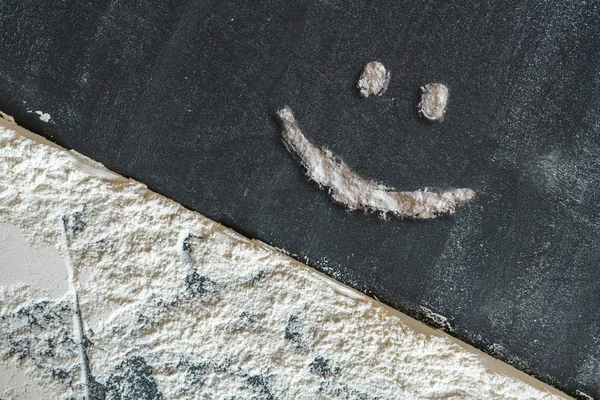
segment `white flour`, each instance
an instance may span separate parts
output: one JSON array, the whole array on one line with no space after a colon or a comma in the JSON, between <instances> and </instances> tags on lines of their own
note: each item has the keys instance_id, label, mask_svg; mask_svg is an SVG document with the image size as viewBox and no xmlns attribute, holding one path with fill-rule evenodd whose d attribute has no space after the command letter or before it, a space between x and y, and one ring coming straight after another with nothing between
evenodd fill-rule
<instances>
[{"instance_id":1,"label":"white flour","mask_svg":"<svg viewBox=\"0 0 600 400\"><path fill-rule=\"evenodd\" d=\"M44 122L49 122L51 118L50 114L46 113L45 113L42 111L35 111L35 112L39 117L40 120Z\"/></svg>"},{"instance_id":2,"label":"white flour","mask_svg":"<svg viewBox=\"0 0 600 400\"><path fill-rule=\"evenodd\" d=\"M283 128L282 137L287 148L298 156L306 169L308 176L320 186L328 189L334 200L344 205L350 210L361 210L378 212L385 218L388 213L402 218L429 219L445 214L454 214L457 205L463 204L474 198L476 194L474 190L466 188L449 190L441 192L431 192L427 189L414 191L398 191L360 176L341 160L335 157L329 150L316 147L308 141L301 131L290 109L286 107L277 113Z\"/></svg>"},{"instance_id":3,"label":"white flour","mask_svg":"<svg viewBox=\"0 0 600 400\"><path fill-rule=\"evenodd\" d=\"M35 281L0 287L0 368L28 374L34 391L44 390L43 398L83 398L88 390L91 398L164 399L178 398L327 399L560 399L564 395L438 331L432 329L322 275L265 244L244 237L153 192L137 182L120 179L70 152L23 137L22 130L3 120L0 127L0 221L18 226L30 246L51 245L71 260L73 281L79 300L88 361L79 354L79 345L72 321L74 306L70 295L42 298ZM14 384L0 398L24 398L23 385ZM83 362L89 367L86 390L80 371Z\"/></svg>"},{"instance_id":4,"label":"white flour","mask_svg":"<svg viewBox=\"0 0 600 400\"><path fill-rule=\"evenodd\" d=\"M440 83L431 83L433 84L428 84L421 88L423 93L421 101L419 104L419 111L426 119L434 121L442 121L445 114L449 96L449 91L447 87Z\"/></svg>"},{"instance_id":5,"label":"white flour","mask_svg":"<svg viewBox=\"0 0 600 400\"><path fill-rule=\"evenodd\" d=\"M379 62L374 61L368 63L365 67L357 85L362 96L366 98L372 95L380 96L387 90L391 77L391 73Z\"/></svg>"}]
</instances>

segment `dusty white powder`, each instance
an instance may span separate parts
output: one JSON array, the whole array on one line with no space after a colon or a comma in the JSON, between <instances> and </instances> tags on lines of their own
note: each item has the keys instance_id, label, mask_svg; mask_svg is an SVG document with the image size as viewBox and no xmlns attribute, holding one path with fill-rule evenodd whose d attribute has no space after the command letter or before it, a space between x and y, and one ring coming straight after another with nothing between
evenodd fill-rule
<instances>
[{"instance_id":1,"label":"dusty white powder","mask_svg":"<svg viewBox=\"0 0 600 400\"><path fill-rule=\"evenodd\" d=\"M282 134L284 142L289 150L298 155L307 172L308 176L320 186L328 189L334 200L345 205L350 210L362 209L381 213L384 217L389 213L399 217L421 219L431 219L443 214L453 214L457 205L464 203L474 198L476 193L471 189L455 189L442 192L431 192L426 189L414 191L395 191L391 188L370 180L361 177L342 161L335 157L329 150L316 147L306 139L300 130L290 108L284 108L277 113L283 128Z\"/></svg>"},{"instance_id":2,"label":"dusty white powder","mask_svg":"<svg viewBox=\"0 0 600 400\"><path fill-rule=\"evenodd\" d=\"M381 96L387 89L391 78L391 74L382 63L375 61L368 63L365 67L357 85L363 97L368 97L372 95Z\"/></svg>"},{"instance_id":3,"label":"dusty white powder","mask_svg":"<svg viewBox=\"0 0 600 400\"><path fill-rule=\"evenodd\" d=\"M35 112L39 117L40 120L44 122L49 122L51 118L50 114L42 112L44 111L36 111Z\"/></svg>"},{"instance_id":4,"label":"dusty white powder","mask_svg":"<svg viewBox=\"0 0 600 400\"><path fill-rule=\"evenodd\" d=\"M0 126L0 221L18 226L30 246L52 245L71 262L73 284L78 296L85 339L83 357L72 318L74 310L71 294L42 298L34 282L0 287L0 367L24 374L31 380L32 392L44 390L42 398L93 398L160 399L183 398L322 399L552 399L566 396L444 334L428 327L324 276L259 241L250 240L147 189L143 184L116 177L86 160L77 161L73 153L55 147L5 121ZM0 397L21 398L26 389L14 383Z\"/></svg>"},{"instance_id":5,"label":"dusty white powder","mask_svg":"<svg viewBox=\"0 0 600 400\"><path fill-rule=\"evenodd\" d=\"M421 88L423 93L421 101L419 104L419 111L423 116L429 120L437 121L441 121L444 117L449 96L449 91L447 87L440 83L431 83L433 84L428 84Z\"/></svg>"}]
</instances>

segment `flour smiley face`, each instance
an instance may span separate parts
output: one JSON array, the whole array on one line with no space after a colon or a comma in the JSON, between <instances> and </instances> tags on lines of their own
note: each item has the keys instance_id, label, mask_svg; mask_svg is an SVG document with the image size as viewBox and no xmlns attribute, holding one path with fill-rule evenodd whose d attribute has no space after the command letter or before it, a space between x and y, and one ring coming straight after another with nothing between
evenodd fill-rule
<instances>
[{"instance_id":1,"label":"flour smiley face","mask_svg":"<svg viewBox=\"0 0 600 400\"><path fill-rule=\"evenodd\" d=\"M454 189L438 192L431 192L427 188L415 191L399 191L371 180L363 178L329 150L315 146L303 135L290 108L284 108L277 113L283 129L282 138L288 150L298 156L309 177L321 187L327 189L335 201L344 205L350 210L361 210L378 212L384 217L390 214L401 218L422 219L431 219L446 214L453 214L457 206L474 198L476 194L474 190L466 188ZM444 116L449 94L448 88L439 82L423 86L422 100L419 104L419 113L429 120L440 121ZM374 61L366 64L357 86L363 97L380 96L387 90L391 77L390 72L379 62Z\"/></svg>"}]
</instances>

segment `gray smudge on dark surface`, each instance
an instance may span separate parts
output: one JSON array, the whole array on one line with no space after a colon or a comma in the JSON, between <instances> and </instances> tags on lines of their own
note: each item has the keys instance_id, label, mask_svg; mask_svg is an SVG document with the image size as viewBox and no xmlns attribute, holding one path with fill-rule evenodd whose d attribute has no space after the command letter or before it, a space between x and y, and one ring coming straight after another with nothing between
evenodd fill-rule
<instances>
[{"instance_id":1,"label":"gray smudge on dark surface","mask_svg":"<svg viewBox=\"0 0 600 400\"><path fill-rule=\"evenodd\" d=\"M576 389L600 397L600 275L600 178L600 15L598 2L573 1L472 3L444 2L349 3L344 1L283 2L254 4L202 1L163 5L84 1L59 3L32 0L0 4L0 40L5 56L0 59L0 108L26 127L93 158L120 173L142 181L152 189L241 232L287 250L343 282L416 316L421 305L448 318L455 335L573 394ZM477 200L451 217L433 221L382 221L375 216L346 212L310 183L282 146L273 113L287 104L296 112L305 132L356 168L360 175L403 188L471 187L479 193ZM443 82L453 93L444 124L432 124L418 117L419 87L428 82ZM384 97L365 102L354 88L364 64L373 59L381 60L395 77ZM30 110L42 110L53 117L45 124ZM188 286L200 290L206 282Z\"/></svg>"}]
</instances>

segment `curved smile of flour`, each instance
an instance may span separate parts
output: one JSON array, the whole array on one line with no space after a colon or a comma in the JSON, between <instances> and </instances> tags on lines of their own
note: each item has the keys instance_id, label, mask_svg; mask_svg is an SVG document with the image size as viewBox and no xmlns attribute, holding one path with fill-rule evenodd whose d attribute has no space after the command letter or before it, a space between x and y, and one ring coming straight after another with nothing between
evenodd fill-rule
<instances>
[{"instance_id":1,"label":"curved smile of flour","mask_svg":"<svg viewBox=\"0 0 600 400\"><path fill-rule=\"evenodd\" d=\"M466 188L456 189L440 192L431 192L426 189L414 191L398 191L360 176L341 160L333 155L329 150L315 146L303 135L290 109L285 108L276 113L283 127L282 137L285 144L289 151L296 154L307 171L308 176L321 187L326 187L334 200L345 205L350 210L360 209L378 212L385 216L389 213L401 218L424 219L431 219L444 214L453 214L457 205L464 203L474 198L476 194L474 190Z\"/></svg>"}]
</instances>

